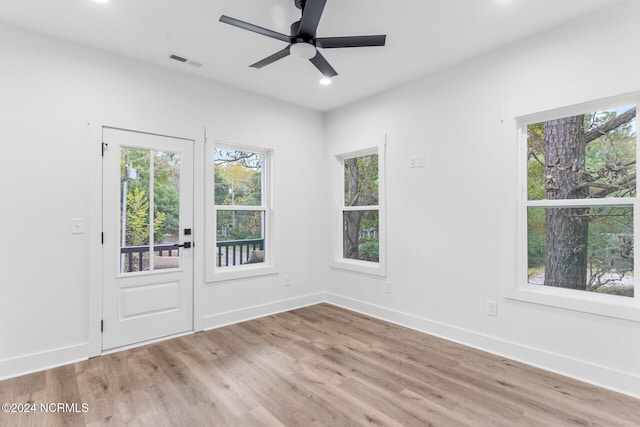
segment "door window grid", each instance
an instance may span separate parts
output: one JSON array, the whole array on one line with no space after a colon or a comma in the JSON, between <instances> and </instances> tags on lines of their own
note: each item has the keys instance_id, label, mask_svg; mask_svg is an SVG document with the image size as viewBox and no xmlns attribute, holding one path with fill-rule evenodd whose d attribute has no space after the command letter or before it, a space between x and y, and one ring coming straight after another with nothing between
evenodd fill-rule
<instances>
[{"instance_id":1,"label":"door window grid","mask_svg":"<svg viewBox=\"0 0 640 427\"><path fill-rule=\"evenodd\" d=\"M176 153L126 147L121 147L121 165L120 242L120 273L146 272L180 267L180 254L178 246L179 228L180 155Z\"/></svg>"}]
</instances>

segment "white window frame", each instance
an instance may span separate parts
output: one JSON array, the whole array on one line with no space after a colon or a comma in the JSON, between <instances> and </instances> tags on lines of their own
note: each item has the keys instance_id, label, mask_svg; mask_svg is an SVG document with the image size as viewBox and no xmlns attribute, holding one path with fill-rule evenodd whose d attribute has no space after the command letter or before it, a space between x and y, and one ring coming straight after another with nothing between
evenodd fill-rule
<instances>
[{"instance_id":1,"label":"white window frame","mask_svg":"<svg viewBox=\"0 0 640 427\"><path fill-rule=\"evenodd\" d=\"M337 193L334 211L334 220L333 231L334 241L331 262L331 266L335 268L379 276L386 276L386 167L386 142L378 145L341 154L335 156L334 175L336 183L333 187ZM378 232L379 254L379 262L366 261L344 258L343 247L343 211L352 211L371 210L377 210L379 214L379 228ZM374 154L378 154L378 206L355 206L349 207L345 206L344 197L345 190L344 185L344 161L349 158L360 157Z\"/></svg>"},{"instance_id":2,"label":"white window frame","mask_svg":"<svg viewBox=\"0 0 640 427\"><path fill-rule=\"evenodd\" d=\"M640 106L640 93L615 97L518 117L516 119L517 129L519 177L519 205L517 250L518 254L515 285L510 284L506 290L506 298L587 313L635 321L640 321L640 276L636 272L634 279L634 298L532 284L527 281L528 258L527 214L530 207L550 208L555 207L581 207L604 206L632 207L634 218L634 242L640 242L640 197L591 199L547 200L528 200L527 183L528 178L527 157L527 125L594 111L598 111L630 105ZM634 262L634 272L640 271L640 257L635 257ZM640 158L640 147L636 136L636 163Z\"/></svg>"},{"instance_id":3,"label":"white window frame","mask_svg":"<svg viewBox=\"0 0 640 427\"><path fill-rule=\"evenodd\" d=\"M275 246L273 237L274 221L273 188L272 174L274 157L272 149L261 147L237 144L219 140L205 142L205 175L206 179L205 190L205 212L207 220L206 227L206 247L205 278L206 282L215 282L259 276L279 273L276 263ZM213 164L216 147L225 148L247 152L258 153L264 156L262 183L262 206L234 206L232 210L259 211L264 211L264 247L265 255L264 262L225 267L221 268L216 266L214 261L217 253L217 213L219 209L230 210L230 205L219 206L215 205L215 176Z\"/></svg>"}]
</instances>

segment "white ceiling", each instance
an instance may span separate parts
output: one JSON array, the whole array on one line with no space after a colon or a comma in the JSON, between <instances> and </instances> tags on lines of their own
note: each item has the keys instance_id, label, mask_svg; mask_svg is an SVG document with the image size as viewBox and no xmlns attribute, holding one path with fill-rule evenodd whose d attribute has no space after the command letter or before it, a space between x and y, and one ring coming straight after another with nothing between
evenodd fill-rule
<instances>
[{"instance_id":1,"label":"white ceiling","mask_svg":"<svg viewBox=\"0 0 640 427\"><path fill-rule=\"evenodd\" d=\"M0 0L0 20L50 35L212 80L320 111L331 110L419 77L430 72L473 57L622 1L614 0L328 0L318 31L318 37L378 34L387 34L387 46L323 50L323 54L339 74L330 86L319 86L320 73L306 60L288 57L260 70L252 69L249 65L285 47L285 43L218 22L219 16L223 14L286 34L292 22L299 19L300 13L292 0L111 0L105 5L89 0ZM172 53L203 63L200 68L176 62L167 57Z\"/></svg>"}]
</instances>

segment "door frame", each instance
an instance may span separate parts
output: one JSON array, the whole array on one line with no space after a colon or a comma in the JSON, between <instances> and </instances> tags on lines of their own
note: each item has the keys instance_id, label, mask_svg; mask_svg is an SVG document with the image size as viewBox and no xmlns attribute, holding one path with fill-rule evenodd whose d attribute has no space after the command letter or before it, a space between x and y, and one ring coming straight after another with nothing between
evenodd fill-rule
<instances>
[{"instance_id":1,"label":"door frame","mask_svg":"<svg viewBox=\"0 0 640 427\"><path fill-rule=\"evenodd\" d=\"M201 299L204 280L203 266L204 258L204 199L197 196L204 194L204 175L205 161L196 161L204 158L204 127L195 123L190 123L188 118L165 117L156 115L150 116L135 112L113 112L94 109L89 109L88 114L87 126L89 179L90 194L89 199L89 223L87 228L89 245L88 334L88 358L111 352L102 350L102 336L101 325L103 305L103 247L102 243L103 211L102 179L103 173L102 150L102 128L107 127L170 136L194 141L193 184L194 199L193 204L193 284L192 288L193 302L193 331L203 330L203 317ZM116 350L143 345L168 338L164 338L147 341L120 348Z\"/></svg>"}]
</instances>

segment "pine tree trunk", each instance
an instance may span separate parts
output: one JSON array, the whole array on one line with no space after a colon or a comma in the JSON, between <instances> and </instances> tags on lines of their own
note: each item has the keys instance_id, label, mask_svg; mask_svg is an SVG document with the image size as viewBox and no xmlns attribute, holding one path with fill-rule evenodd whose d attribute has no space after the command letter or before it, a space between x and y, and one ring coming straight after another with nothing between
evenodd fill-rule
<instances>
[{"instance_id":1,"label":"pine tree trunk","mask_svg":"<svg viewBox=\"0 0 640 427\"><path fill-rule=\"evenodd\" d=\"M546 212L546 236L545 285L575 289L586 289L587 270L588 216L589 208L549 208ZM545 145L545 187L547 200L584 198L586 194L574 191L580 183L585 169L585 156L586 140L584 130L584 115L580 115L544 122Z\"/></svg>"}]
</instances>

